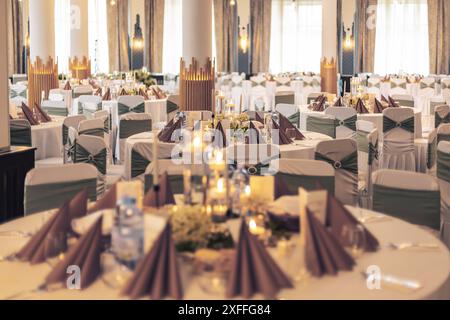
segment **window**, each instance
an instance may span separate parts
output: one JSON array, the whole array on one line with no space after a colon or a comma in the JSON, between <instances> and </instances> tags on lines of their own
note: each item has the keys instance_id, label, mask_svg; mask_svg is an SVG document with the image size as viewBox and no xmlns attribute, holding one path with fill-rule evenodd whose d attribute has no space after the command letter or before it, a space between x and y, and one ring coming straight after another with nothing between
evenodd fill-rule
<instances>
[{"instance_id":1,"label":"window","mask_svg":"<svg viewBox=\"0 0 450 320\"><path fill-rule=\"evenodd\" d=\"M107 0L89 0L89 51L91 62L91 72L95 74L98 73L109 73L109 57L107 25Z\"/></svg>"},{"instance_id":2,"label":"window","mask_svg":"<svg viewBox=\"0 0 450 320\"><path fill-rule=\"evenodd\" d=\"M425 75L429 73L429 52L428 19L428 9L427 0L378 0L375 54L375 73L379 74L416 73Z\"/></svg>"},{"instance_id":3,"label":"window","mask_svg":"<svg viewBox=\"0 0 450 320\"><path fill-rule=\"evenodd\" d=\"M59 0L55 2L55 54L57 58L58 63L59 73L68 73L68 60L70 56L70 0Z\"/></svg>"},{"instance_id":4,"label":"window","mask_svg":"<svg viewBox=\"0 0 450 320\"><path fill-rule=\"evenodd\" d=\"M322 55L322 0L272 0L272 7L271 32L270 55L270 72L274 73L287 72L320 72L320 58Z\"/></svg>"}]
</instances>

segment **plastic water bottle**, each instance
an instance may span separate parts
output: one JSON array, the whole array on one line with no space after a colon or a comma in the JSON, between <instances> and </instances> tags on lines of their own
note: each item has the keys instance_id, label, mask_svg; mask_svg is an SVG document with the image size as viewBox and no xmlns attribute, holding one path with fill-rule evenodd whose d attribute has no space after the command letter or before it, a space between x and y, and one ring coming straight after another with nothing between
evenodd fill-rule
<instances>
[{"instance_id":1,"label":"plastic water bottle","mask_svg":"<svg viewBox=\"0 0 450 320\"><path fill-rule=\"evenodd\" d=\"M143 254L144 246L144 219L143 212L136 207L136 198L126 197L120 200L116 208L116 215L115 224L112 231L112 249L117 261L132 270L135 268L139 260Z\"/></svg>"}]
</instances>

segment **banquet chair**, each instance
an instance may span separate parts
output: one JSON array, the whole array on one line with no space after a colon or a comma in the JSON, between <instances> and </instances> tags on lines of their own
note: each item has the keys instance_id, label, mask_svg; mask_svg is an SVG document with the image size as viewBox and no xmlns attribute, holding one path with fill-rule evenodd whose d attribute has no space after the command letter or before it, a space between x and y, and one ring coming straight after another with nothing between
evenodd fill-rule
<instances>
[{"instance_id":1,"label":"banquet chair","mask_svg":"<svg viewBox=\"0 0 450 320\"><path fill-rule=\"evenodd\" d=\"M112 150L111 146L113 145L112 136L113 136L112 131L112 118L108 110L102 110L94 112L93 117L95 119L100 119L103 121L104 125L104 139L106 144L108 148L108 159L112 160Z\"/></svg>"},{"instance_id":2,"label":"banquet chair","mask_svg":"<svg viewBox=\"0 0 450 320\"><path fill-rule=\"evenodd\" d=\"M283 115L284 116L294 125L298 128L300 127L300 114L298 106L294 104L289 104L279 103L281 104L276 104L276 111Z\"/></svg>"},{"instance_id":3,"label":"banquet chair","mask_svg":"<svg viewBox=\"0 0 450 320\"><path fill-rule=\"evenodd\" d=\"M419 172L426 173L430 175L435 176L436 172L436 163L437 141L437 129L432 130L426 138L418 139L415 140L416 158L416 171Z\"/></svg>"},{"instance_id":4,"label":"banquet chair","mask_svg":"<svg viewBox=\"0 0 450 320\"><path fill-rule=\"evenodd\" d=\"M121 117L120 116L131 112L134 113L145 113L145 101L143 97L141 96L119 96L117 100L117 109L119 119Z\"/></svg>"},{"instance_id":5,"label":"banquet chair","mask_svg":"<svg viewBox=\"0 0 450 320\"><path fill-rule=\"evenodd\" d=\"M81 85L73 88L72 93L72 98L75 99L76 99L83 95L93 95L93 90L91 86L89 85Z\"/></svg>"},{"instance_id":6,"label":"banquet chair","mask_svg":"<svg viewBox=\"0 0 450 320\"><path fill-rule=\"evenodd\" d=\"M10 139L11 145L16 146L22 146L31 147L32 143L31 126L28 120L22 119L13 119L15 120L10 120L9 124L10 130Z\"/></svg>"},{"instance_id":7,"label":"banquet chair","mask_svg":"<svg viewBox=\"0 0 450 320\"><path fill-rule=\"evenodd\" d=\"M441 94L449 106L450 104L450 78L445 78L441 80Z\"/></svg>"},{"instance_id":8,"label":"banquet chair","mask_svg":"<svg viewBox=\"0 0 450 320\"><path fill-rule=\"evenodd\" d=\"M378 171L373 174L374 195L373 196L373 210L382 213L387 214L414 224L424 226L435 230L439 230L440 224L440 190L439 185L435 178L425 174L419 173L384 169Z\"/></svg>"},{"instance_id":9,"label":"banquet chair","mask_svg":"<svg viewBox=\"0 0 450 320\"><path fill-rule=\"evenodd\" d=\"M414 111L410 108L388 108L383 111L383 137L382 168L411 171L416 171L414 138L415 134Z\"/></svg>"},{"instance_id":10,"label":"banquet chair","mask_svg":"<svg viewBox=\"0 0 450 320\"><path fill-rule=\"evenodd\" d=\"M232 145L226 148L225 155L228 164L234 164L234 166L247 166L249 175L262 175L271 174L270 170L275 168L271 166L271 162L280 158L280 151L279 146L272 144L235 144L237 145Z\"/></svg>"},{"instance_id":11,"label":"banquet chair","mask_svg":"<svg viewBox=\"0 0 450 320\"><path fill-rule=\"evenodd\" d=\"M437 129L437 141L438 145L441 141L449 141L450 143L450 124L441 124Z\"/></svg>"},{"instance_id":12,"label":"banquet chair","mask_svg":"<svg viewBox=\"0 0 450 320\"><path fill-rule=\"evenodd\" d=\"M441 194L441 231L441 239L450 249L450 142L443 141L438 145L437 156L437 174L438 182L440 186Z\"/></svg>"},{"instance_id":13,"label":"banquet chair","mask_svg":"<svg viewBox=\"0 0 450 320\"><path fill-rule=\"evenodd\" d=\"M151 132L152 128L152 120L150 114L142 113L126 113L128 114L121 115L119 120L119 124L116 141L116 145L115 154L116 158L119 162L123 161L123 156L125 140L133 135L145 132Z\"/></svg>"},{"instance_id":14,"label":"banquet chair","mask_svg":"<svg viewBox=\"0 0 450 320\"><path fill-rule=\"evenodd\" d=\"M407 83L406 79L402 78L391 78L390 81L390 95L394 95L398 94L403 95L408 94L407 89Z\"/></svg>"},{"instance_id":15,"label":"banquet chair","mask_svg":"<svg viewBox=\"0 0 450 320\"><path fill-rule=\"evenodd\" d=\"M435 108L434 117L435 115L435 128L437 128L442 124L446 124L450 123L450 107L446 105L440 105Z\"/></svg>"},{"instance_id":16,"label":"banquet chair","mask_svg":"<svg viewBox=\"0 0 450 320\"><path fill-rule=\"evenodd\" d=\"M275 106L277 106L279 104L287 104L294 105L295 103L295 93L292 91L279 91L281 92L277 92L275 96Z\"/></svg>"},{"instance_id":17,"label":"banquet chair","mask_svg":"<svg viewBox=\"0 0 450 320\"><path fill-rule=\"evenodd\" d=\"M49 92L48 100L53 101L64 101L64 95L61 89L51 89Z\"/></svg>"},{"instance_id":18,"label":"banquet chair","mask_svg":"<svg viewBox=\"0 0 450 320\"><path fill-rule=\"evenodd\" d=\"M335 194L338 199L344 203L350 205L356 204L358 200L358 153L356 141L351 139L336 139L338 140L324 141L319 142L316 148L315 159L327 162L333 166L335 170Z\"/></svg>"},{"instance_id":19,"label":"banquet chair","mask_svg":"<svg viewBox=\"0 0 450 320\"><path fill-rule=\"evenodd\" d=\"M437 92L437 86L436 79L433 77L428 77L420 80L418 94L419 106L422 111L427 114L432 114L432 112L427 111L429 110L431 111L429 107L431 98L435 96Z\"/></svg>"},{"instance_id":20,"label":"banquet chair","mask_svg":"<svg viewBox=\"0 0 450 320\"><path fill-rule=\"evenodd\" d=\"M335 131L336 129L336 138L340 139L351 138L356 138L356 131L357 113L354 108L338 107L330 107L325 110L325 115L334 116L337 125Z\"/></svg>"},{"instance_id":21,"label":"banquet chair","mask_svg":"<svg viewBox=\"0 0 450 320\"><path fill-rule=\"evenodd\" d=\"M271 162L271 167L276 162L278 167L275 176L283 181L289 191L293 194L298 194L298 189L301 187L307 190L315 190L318 185L323 186L330 194L335 195L335 171L332 165L324 161L297 159L278 159Z\"/></svg>"},{"instance_id":22,"label":"banquet chair","mask_svg":"<svg viewBox=\"0 0 450 320\"><path fill-rule=\"evenodd\" d=\"M179 109L179 95L169 95L167 99L166 111L167 115L167 120L169 121L174 118L176 114Z\"/></svg>"},{"instance_id":23,"label":"banquet chair","mask_svg":"<svg viewBox=\"0 0 450 320\"><path fill-rule=\"evenodd\" d=\"M373 129L373 130L365 135L365 142L362 142L363 136L359 137L358 144L358 164L362 164L362 169L359 173L360 180L361 184L359 187L359 193L360 205L366 208L371 209L372 204L373 190L372 177L372 173L378 170L379 164L379 133L377 129Z\"/></svg>"},{"instance_id":24,"label":"banquet chair","mask_svg":"<svg viewBox=\"0 0 450 320\"><path fill-rule=\"evenodd\" d=\"M336 139L336 128L339 124L334 116L330 115L320 114L309 114L306 120L306 130L311 132L315 132L323 134Z\"/></svg>"},{"instance_id":25,"label":"banquet chair","mask_svg":"<svg viewBox=\"0 0 450 320\"><path fill-rule=\"evenodd\" d=\"M158 165L159 176L160 175L167 172L169 183L171 187L173 194L184 194L184 182L183 175L184 171L188 168L191 176L190 183L194 183L196 185L201 185L202 183L203 176L207 176L209 173L209 167L202 164L192 164L187 167L182 165L174 165L171 159L160 159ZM144 191L146 192L153 187L153 180L156 173L154 164L150 163L145 170L144 181ZM196 191L194 186L191 185L192 192Z\"/></svg>"},{"instance_id":26,"label":"banquet chair","mask_svg":"<svg viewBox=\"0 0 450 320\"><path fill-rule=\"evenodd\" d=\"M302 101L302 104L309 104L310 102L308 98L309 98L310 94L316 93L321 91L321 78L318 76L304 76L302 80L302 93L304 101Z\"/></svg>"},{"instance_id":27,"label":"banquet chair","mask_svg":"<svg viewBox=\"0 0 450 320\"><path fill-rule=\"evenodd\" d=\"M42 102L41 107L44 111L50 115L57 116L61 116L65 117L68 116L69 112L67 105L65 101L59 101L45 100L43 101Z\"/></svg>"},{"instance_id":28,"label":"banquet chair","mask_svg":"<svg viewBox=\"0 0 450 320\"><path fill-rule=\"evenodd\" d=\"M435 97L432 97L430 100L429 113L430 115L434 115L438 106L447 106L446 102L443 97L439 96Z\"/></svg>"},{"instance_id":29,"label":"banquet chair","mask_svg":"<svg viewBox=\"0 0 450 320\"><path fill-rule=\"evenodd\" d=\"M91 135L99 137L103 139L105 134L104 121L101 119L87 119L89 120L84 120L79 122L78 128L77 130L79 135Z\"/></svg>"},{"instance_id":30,"label":"banquet chair","mask_svg":"<svg viewBox=\"0 0 450 320\"><path fill-rule=\"evenodd\" d=\"M153 144L146 142L137 142L132 145L131 152L131 159L127 163L129 167L125 168L125 176L131 179L142 179L145 172L148 166L153 160ZM170 143L158 142L158 159L162 160L167 159L172 159L172 152L176 146L174 143ZM183 165L179 164L175 160L171 165L177 165L183 167Z\"/></svg>"},{"instance_id":31,"label":"banquet chair","mask_svg":"<svg viewBox=\"0 0 450 320\"><path fill-rule=\"evenodd\" d=\"M307 97L307 104L309 105L313 102L319 97L322 95L326 94L322 92L313 92L315 93L310 93Z\"/></svg>"},{"instance_id":32,"label":"banquet chair","mask_svg":"<svg viewBox=\"0 0 450 320\"><path fill-rule=\"evenodd\" d=\"M27 86L18 84L14 84L10 86L9 97L10 101L15 105L17 106L21 106L22 102L27 104L28 103L27 96Z\"/></svg>"},{"instance_id":33,"label":"banquet chair","mask_svg":"<svg viewBox=\"0 0 450 320\"><path fill-rule=\"evenodd\" d=\"M25 215L31 214L57 208L64 204L64 202L71 199L82 190L87 189L89 198L92 202L96 200L97 186L97 169L89 164L82 163L78 164L70 164L41 168L36 168L28 172L25 179L24 205L25 211Z\"/></svg>"},{"instance_id":34,"label":"banquet chair","mask_svg":"<svg viewBox=\"0 0 450 320\"><path fill-rule=\"evenodd\" d=\"M82 121L86 120L86 117L83 115L77 115L73 116L69 116L64 119L62 127L62 132L63 154L63 163L67 163L68 157L67 159L67 154L69 150L69 143L68 138L69 128L73 128L77 130L80 123Z\"/></svg>"},{"instance_id":35,"label":"banquet chair","mask_svg":"<svg viewBox=\"0 0 450 320\"><path fill-rule=\"evenodd\" d=\"M407 107L414 108L415 106L415 102L413 96L406 94L395 94L397 95L392 95L393 100L399 104L399 106L403 107Z\"/></svg>"},{"instance_id":36,"label":"banquet chair","mask_svg":"<svg viewBox=\"0 0 450 320\"><path fill-rule=\"evenodd\" d=\"M381 93L381 79L377 77L372 77L368 79L367 91L369 94L373 94L377 96L378 97L380 97Z\"/></svg>"},{"instance_id":37,"label":"banquet chair","mask_svg":"<svg viewBox=\"0 0 450 320\"><path fill-rule=\"evenodd\" d=\"M102 97L98 96L90 95L81 95L78 99L78 114L82 114L84 115L89 119L93 118L94 113L102 109Z\"/></svg>"}]
</instances>

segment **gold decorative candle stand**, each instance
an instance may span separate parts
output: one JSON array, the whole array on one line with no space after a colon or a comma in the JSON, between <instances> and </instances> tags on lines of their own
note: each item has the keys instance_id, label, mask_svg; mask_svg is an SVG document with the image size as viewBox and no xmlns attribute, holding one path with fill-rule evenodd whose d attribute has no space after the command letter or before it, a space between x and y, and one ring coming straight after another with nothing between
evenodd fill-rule
<instances>
[{"instance_id":1,"label":"gold decorative candle stand","mask_svg":"<svg viewBox=\"0 0 450 320\"><path fill-rule=\"evenodd\" d=\"M337 70L336 61L333 57L330 62L325 58L324 57L321 61L321 82L322 92L326 92L330 93L337 94Z\"/></svg>"},{"instance_id":2,"label":"gold decorative candle stand","mask_svg":"<svg viewBox=\"0 0 450 320\"><path fill-rule=\"evenodd\" d=\"M59 88L58 79L58 64L54 62L53 58L50 56L45 64L40 57L36 57L36 61L32 64L29 58L28 61L28 102L30 107L33 108L35 104L41 105L42 93L43 91L45 94L44 98L47 99L51 89Z\"/></svg>"},{"instance_id":3,"label":"gold decorative candle stand","mask_svg":"<svg viewBox=\"0 0 450 320\"><path fill-rule=\"evenodd\" d=\"M88 79L91 75L91 62L89 58L83 57L80 61L77 56L73 58L69 58L69 69L72 74L72 78L78 79L81 80Z\"/></svg>"},{"instance_id":4,"label":"gold decorative candle stand","mask_svg":"<svg viewBox=\"0 0 450 320\"><path fill-rule=\"evenodd\" d=\"M180 108L184 111L203 111L201 110L213 111L213 97L212 93L215 87L215 70L212 61L208 58L204 67L199 67L198 61L193 57L191 64L187 69L185 62L182 58L180 64Z\"/></svg>"}]
</instances>

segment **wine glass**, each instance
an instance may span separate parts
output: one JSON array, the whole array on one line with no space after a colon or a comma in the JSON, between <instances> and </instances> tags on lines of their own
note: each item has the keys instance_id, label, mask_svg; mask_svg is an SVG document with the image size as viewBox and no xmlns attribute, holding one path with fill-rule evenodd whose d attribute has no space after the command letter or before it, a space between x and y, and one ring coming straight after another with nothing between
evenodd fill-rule
<instances>
[{"instance_id":1,"label":"wine glass","mask_svg":"<svg viewBox=\"0 0 450 320\"><path fill-rule=\"evenodd\" d=\"M365 249L366 243L366 236L364 227L360 223L352 226L348 225L344 226L343 231L348 243L351 255L356 258L360 257L363 253Z\"/></svg>"},{"instance_id":2,"label":"wine glass","mask_svg":"<svg viewBox=\"0 0 450 320\"><path fill-rule=\"evenodd\" d=\"M54 266L64 259L64 254L67 250L67 242L68 236L66 232L56 231L58 232L52 232L48 234L45 238L44 243L44 247L45 257L47 262L50 266Z\"/></svg>"}]
</instances>

